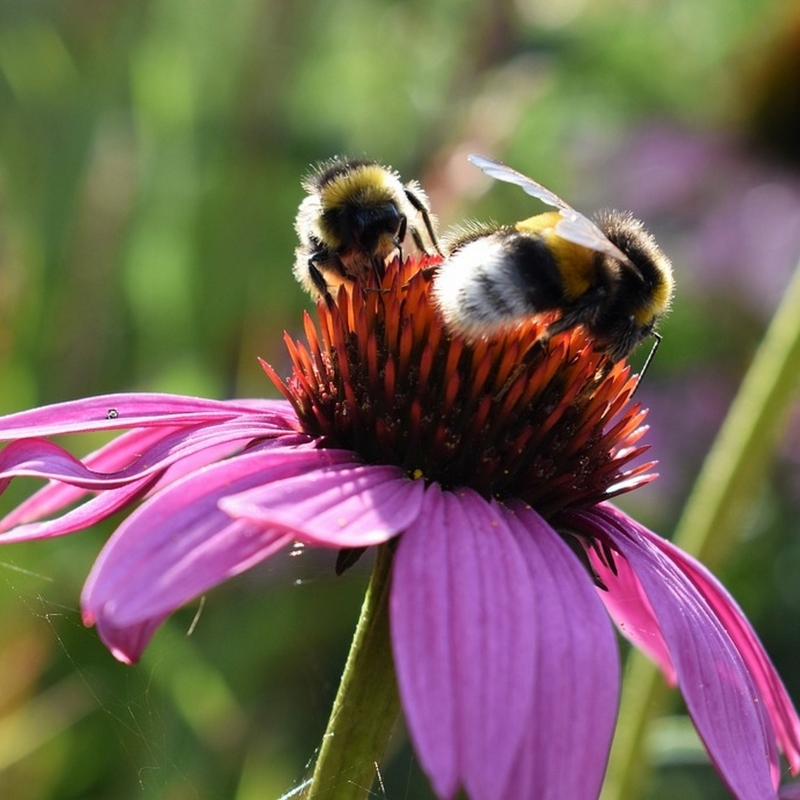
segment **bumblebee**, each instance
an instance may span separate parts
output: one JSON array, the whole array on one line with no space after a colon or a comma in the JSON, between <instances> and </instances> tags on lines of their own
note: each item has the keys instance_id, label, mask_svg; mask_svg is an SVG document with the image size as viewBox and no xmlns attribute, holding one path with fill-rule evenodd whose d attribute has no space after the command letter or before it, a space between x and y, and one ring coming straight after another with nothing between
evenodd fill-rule
<instances>
[{"instance_id":1,"label":"bumblebee","mask_svg":"<svg viewBox=\"0 0 800 800\"><path fill-rule=\"evenodd\" d=\"M395 170L368 160L335 158L318 165L312 174L302 182L308 194L300 204L295 225L300 242L295 254L294 275L315 298L336 292L341 284L362 283L371 273L381 279L388 263L396 256L402 258L403 243L408 239L421 254L441 254L427 197L416 180L404 184Z\"/></svg>"},{"instance_id":2,"label":"bumblebee","mask_svg":"<svg viewBox=\"0 0 800 800\"><path fill-rule=\"evenodd\" d=\"M595 341L595 347L615 362L624 358L649 335L661 339L654 329L670 305L674 287L670 262L640 222L627 213L606 210L591 221L540 184L505 165L473 154L468 160L494 179L514 184L556 210L525 219L512 226L472 226L453 237L445 246L445 258L435 275L433 291L444 320L452 332L470 339L493 336L534 315L553 312L559 314L548 326L549 335L581 325Z\"/></svg>"}]
</instances>

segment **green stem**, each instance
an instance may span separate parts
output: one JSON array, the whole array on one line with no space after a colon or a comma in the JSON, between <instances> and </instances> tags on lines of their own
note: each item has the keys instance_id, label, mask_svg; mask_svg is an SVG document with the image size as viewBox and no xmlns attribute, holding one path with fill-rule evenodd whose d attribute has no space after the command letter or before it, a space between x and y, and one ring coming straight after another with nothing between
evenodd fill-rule
<instances>
[{"instance_id":1,"label":"green stem","mask_svg":"<svg viewBox=\"0 0 800 800\"><path fill-rule=\"evenodd\" d=\"M310 800L362 800L371 796L371 788L376 776L376 765L384 755L400 709L389 632L389 593L393 548L390 544L379 547L372 575L342 678L323 740L310 786L304 796Z\"/></svg>"},{"instance_id":2,"label":"green stem","mask_svg":"<svg viewBox=\"0 0 800 800\"><path fill-rule=\"evenodd\" d=\"M736 544L748 517L747 512L761 490L779 438L784 429L788 414L796 399L800 377L800 268L799 264L699 475L677 527L674 541L681 548L697 557L713 570L719 570ZM648 772L648 761L644 752L648 722L666 706L666 686L653 665L637 652L632 651L627 665L620 712L620 724L612 752L602 800L626 800L641 796Z\"/></svg>"}]
</instances>

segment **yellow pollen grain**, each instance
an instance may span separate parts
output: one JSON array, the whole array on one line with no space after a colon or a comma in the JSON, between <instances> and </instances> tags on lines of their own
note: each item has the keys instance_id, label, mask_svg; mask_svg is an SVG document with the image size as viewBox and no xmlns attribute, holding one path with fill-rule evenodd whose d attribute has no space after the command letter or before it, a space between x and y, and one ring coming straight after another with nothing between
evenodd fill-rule
<instances>
[{"instance_id":1,"label":"yellow pollen grain","mask_svg":"<svg viewBox=\"0 0 800 800\"><path fill-rule=\"evenodd\" d=\"M411 476L413 480L419 480L423 478L424 474L422 470L418 468L416 468L412 471Z\"/></svg>"}]
</instances>

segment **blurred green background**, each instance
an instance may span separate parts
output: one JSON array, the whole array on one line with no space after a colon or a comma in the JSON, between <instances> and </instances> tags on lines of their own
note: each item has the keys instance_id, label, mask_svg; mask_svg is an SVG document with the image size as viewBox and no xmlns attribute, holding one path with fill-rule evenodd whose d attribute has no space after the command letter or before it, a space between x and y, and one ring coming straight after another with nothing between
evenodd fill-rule
<instances>
[{"instance_id":1,"label":"blurred green background","mask_svg":"<svg viewBox=\"0 0 800 800\"><path fill-rule=\"evenodd\" d=\"M466 216L509 222L540 210L513 186L491 187L464 160L469 151L498 157L545 183L582 210L624 206L645 220L676 264L677 296L664 341L640 397L652 407L650 440L663 478L623 503L645 523L668 536L711 440L800 254L800 9L790 0L442 0L193 0L90 1L8 0L0 5L0 412L109 391L156 390L219 397L275 395L255 360L260 355L286 372L282 330L298 330L301 310L311 305L291 276L300 180L314 162L338 153L370 156L422 181L444 228ZM168 621L136 668L118 665L79 619L78 601L82 581L110 528L0 551L0 797L14 800L280 798L308 777L354 626L368 564L335 579L332 553L288 553L230 583ZM746 523L741 547L723 575L758 628L796 700L800 702L800 524L797 423L786 434L769 487ZM676 715L653 730L651 753L658 766L647 798L727 798L676 704ZM397 751L373 794L389 800L430 797L410 751L398 735ZM11 486L2 509L28 489Z\"/></svg>"}]
</instances>

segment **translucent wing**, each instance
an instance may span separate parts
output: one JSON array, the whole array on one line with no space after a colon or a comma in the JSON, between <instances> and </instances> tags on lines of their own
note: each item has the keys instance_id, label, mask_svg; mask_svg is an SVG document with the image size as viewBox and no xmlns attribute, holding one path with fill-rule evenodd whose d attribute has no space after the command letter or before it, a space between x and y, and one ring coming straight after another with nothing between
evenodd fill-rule
<instances>
[{"instance_id":1,"label":"translucent wing","mask_svg":"<svg viewBox=\"0 0 800 800\"><path fill-rule=\"evenodd\" d=\"M558 210L562 218L556 225L555 230L559 236L566 240L607 255L629 265L633 266L628 256L609 240L596 224L577 211L555 194L534 180L500 162L478 155L469 155L468 160L492 178L516 185L529 195Z\"/></svg>"}]
</instances>

